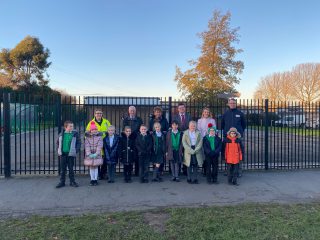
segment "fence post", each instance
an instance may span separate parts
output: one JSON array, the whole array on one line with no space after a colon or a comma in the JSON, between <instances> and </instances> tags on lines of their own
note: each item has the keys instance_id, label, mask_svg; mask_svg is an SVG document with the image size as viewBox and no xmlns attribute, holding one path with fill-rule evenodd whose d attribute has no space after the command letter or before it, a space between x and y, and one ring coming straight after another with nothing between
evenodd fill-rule
<instances>
[{"instance_id":1,"label":"fence post","mask_svg":"<svg viewBox=\"0 0 320 240\"><path fill-rule=\"evenodd\" d=\"M10 93L6 92L4 93L3 94L3 111L4 131L4 170L5 178L7 178L11 177L11 138L10 109Z\"/></svg>"},{"instance_id":2,"label":"fence post","mask_svg":"<svg viewBox=\"0 0 320 240\"><path fill-rule=\"evenodd\" d=\"M269 133L269 116L268 111L269 113L269 109L268 105L269 103L268 99L265 99L265 119L264 123L265 127L265 138L264 136L265 141L264 145L265 151L265 170L268 170L269 166Z\"/></svg>"},{"instance_id":3,"label":"fence post","mask_svg":"<svg viewBox=\"0 0 320 240\"><path fill-rule=\"evenodd\" d=\"M172 98L173 97L169 96L168 109L169 107L169 117L168 122L169 120L169 126L171 126L172 118Z\"/></svg>"},{"instance_id":4,"label":"fence post","mask_svg":"<svg viewBox=\"0 0 320 240\"><path fill-rule=\"evenodd\" d=\"M58 135L61 132L62 128L62 119L61 114L62 110L61 97L62 97L61 95L57 95L56 100L56 125L58 129ZM60 160L58 160L58 174L60 175L61 168L60 164ZM60 158L59 156L58 159Z\"/></svg>"}]
</instances>

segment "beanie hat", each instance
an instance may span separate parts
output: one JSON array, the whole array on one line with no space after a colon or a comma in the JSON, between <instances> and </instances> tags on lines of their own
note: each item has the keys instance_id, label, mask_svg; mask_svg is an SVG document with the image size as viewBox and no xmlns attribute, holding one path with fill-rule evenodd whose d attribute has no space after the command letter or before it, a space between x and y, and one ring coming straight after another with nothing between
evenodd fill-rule
<instances>
[{"instance_id":1,"label":"beanie hat","mask_svg":"<svg viewBox=\"0 0 320 240\"><path fill-rule=\"evenodd\" d=\"M212 125L214 124L210 123L208 125L208 132L209 134L210 130L214 130L216 133L216 127Z\"/></svg>"},{"instance_id":2,"label":"beanie hat","mask_svg":"<svg viewBox=\"0 0 320 240\"><path fill-rule=\"evenodd\" d=\"M94 121L91 121L90 126L90 131L95 130L97 130L97 127Z\"/></svg>"}]
</instances>

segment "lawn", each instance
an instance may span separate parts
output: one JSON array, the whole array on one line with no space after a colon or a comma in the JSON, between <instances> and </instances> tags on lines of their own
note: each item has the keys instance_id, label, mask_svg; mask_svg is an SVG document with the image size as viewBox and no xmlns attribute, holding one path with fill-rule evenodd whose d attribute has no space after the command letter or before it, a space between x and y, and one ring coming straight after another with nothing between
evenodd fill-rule
<instances>
[{"instance_id":1,"label":"lawn","mask_svg":"<svg viewBox=\"0 0 320 240\"><path fill-rule=\"evenodd\" d=\"M212 239L269 239L320 239L320 203L311 203L313 204L289 205L270 204L264 205L256 204L252 204L218 207L180 208L170 208L158 210L144 211L136 211L116 213L109 213L94 215L71 216L55 217L45 217L35 216L21 219L4 219L0 220L0 227L1 239L122 239L133 239L137 240L144 239L175 239L179 240Z\"/></svg>"},{"instance_id":2,"label":"lawn","mask_svg":"<svg viewBox=\"0 0 320 240\"><path fill-rule=\"evenodd\" d=\"M269 133L274 133L290 134L294 134L304 136L311 136L309 137L316 136L320 136L320 130L318 129L309 129L294 127L281 127L269 126ZM265 130L264 126L248 126L248 130L252 129L257 130L263 131Z\"/></svg>"}]
</instances>

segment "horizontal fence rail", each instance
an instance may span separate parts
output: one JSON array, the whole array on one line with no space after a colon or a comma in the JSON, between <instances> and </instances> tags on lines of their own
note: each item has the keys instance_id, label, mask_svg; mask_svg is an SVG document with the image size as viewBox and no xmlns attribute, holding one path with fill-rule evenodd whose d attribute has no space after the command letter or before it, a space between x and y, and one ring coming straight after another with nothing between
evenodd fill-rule
<instances>
[{"instance_id":1,"label":"horizontal fence rail","mask_svg":"<svg viewBox=\"0 0 320 240\"><path fill-rule=\"evenodd\" d=\"M223 99L214 100L209 103L177 100L170 97L166 98L150 97L76 97L72 96L64 97L57 95L32 95L14 92L8 93L1 93L0 116L1 129L0 146L0 175L6 176L28 174L59 174L59 163L56 148L56 140L65 120L70 120L74 122L75 128L80 134L82 146L75 163L75 172L80 173L87 173L87 168L83 165L84 157L84 135L87 123L93 118L95 109L100 108L103 112L103 117L109 120L119 134L124 127L122 123L123 119L128 113L128 107L134 105L137 110L137 116L141 117L144 123L149 127L149 120L155 106L159 106L163 109L164 115L170 123L176 113L179 102L185 103L187 111L191 116L193 120L198 120L201 116L204 107L209 108L213 117L216 121L219 134L223 136L221 125L222 116L227 109L227 100ZM280 102L265 100L248 100L238 99L236 107L244 113L247 125L243 138L245 149L244 159L242 169L285 169L316 168L320 167L320 131L319 127L320 109L320 103L305 104L298 102ZM225 162L220 156L219 169L225 171ZM123 170L120 163L117 168L118 173ZM164 170L169 170L167 163Z\"/></svg>"}]
</instances>

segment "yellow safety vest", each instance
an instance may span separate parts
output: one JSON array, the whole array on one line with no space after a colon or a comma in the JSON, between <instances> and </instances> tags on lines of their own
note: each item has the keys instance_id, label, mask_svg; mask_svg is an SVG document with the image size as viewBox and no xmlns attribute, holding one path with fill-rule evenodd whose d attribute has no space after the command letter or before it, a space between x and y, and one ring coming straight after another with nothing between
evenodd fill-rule
<instances>
[{"instance_id":1,"label":"yellow safety vest","mask_svg":"<svg viewBox=\"0 0 320 240\"><path fill-rule=\"evenodd\" d=\"M87 131L91 130L90 129L91 122L94 121L96 126L98 130L98 131L102 133L102 138L105 138L107 132L109 127L112 124L106 119L102 118L102 122L100 126L95 120L95 118L93 118L88 124L86 128Z\"/></svg>"}]
</instances>

